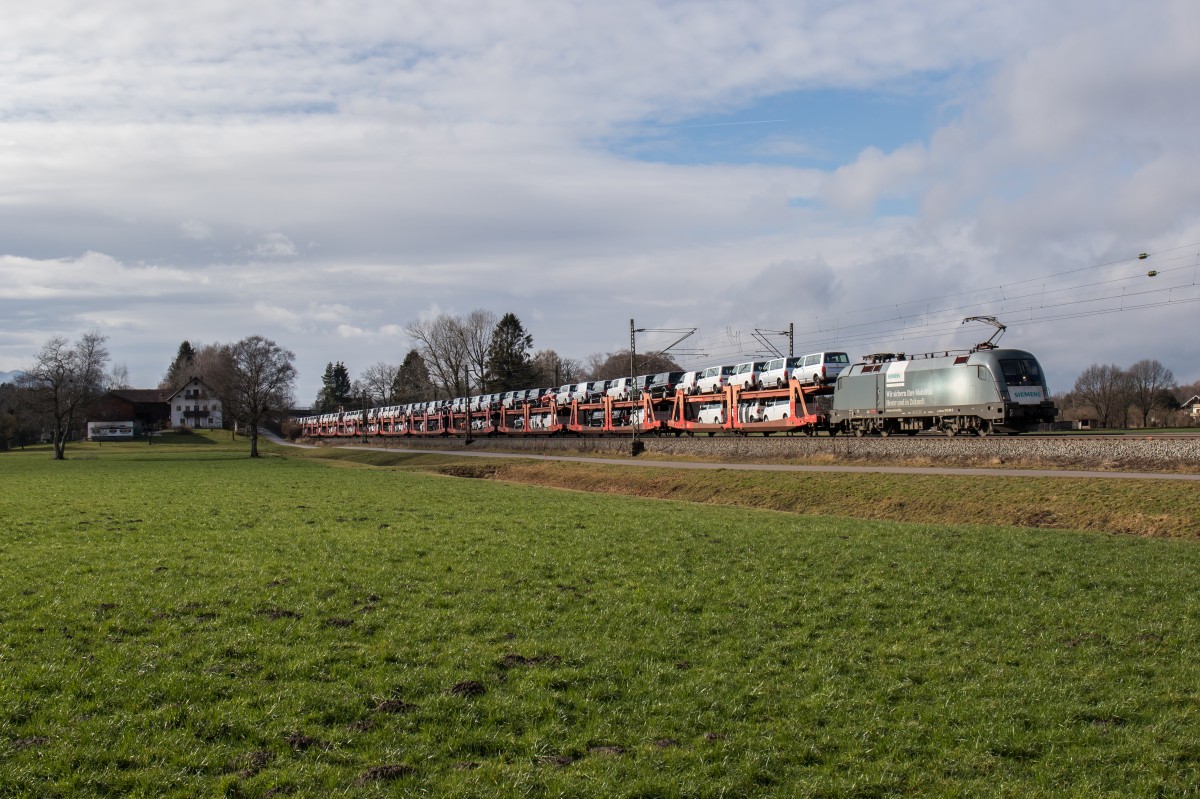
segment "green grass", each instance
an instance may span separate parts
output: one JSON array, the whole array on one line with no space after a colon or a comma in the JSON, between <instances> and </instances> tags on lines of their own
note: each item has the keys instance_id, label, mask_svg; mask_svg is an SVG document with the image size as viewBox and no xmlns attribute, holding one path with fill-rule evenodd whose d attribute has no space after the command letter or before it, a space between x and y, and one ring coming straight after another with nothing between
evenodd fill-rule
<instances>
[{"instance_id":1,"label":"green grass","mask_svg":"<svg viewBox=\"0 0 1200 799\"><path fill-rule=\"evenodd\" d=\"M261 796L274 789L300 796L525 796L704 797L731 796L1194 796L1200 783L1200 592L1200 550L1192 542L1001 527L874 522L576 493L380 468L337 468L313 458L245 459L245 445L199 435L195 445L70 447L66 463L32 452L0 455L0 796Z\"/></svg>"}]
</instances>

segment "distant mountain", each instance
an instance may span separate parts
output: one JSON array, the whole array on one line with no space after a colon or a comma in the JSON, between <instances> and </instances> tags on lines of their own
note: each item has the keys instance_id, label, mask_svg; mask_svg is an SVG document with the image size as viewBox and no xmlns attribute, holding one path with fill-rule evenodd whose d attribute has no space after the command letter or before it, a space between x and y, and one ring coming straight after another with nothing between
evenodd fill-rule
<instances>
[{"instance_id":1,"label":"distant mountain","mask_svg":"<svg viewBox=\"0 0 1200 799\"><path fill-rule=\"evenodd\" d=\"M7 372L0 372L0 384L9 383L13 382L24 372L18 370Z\"/></svg>"}]
</instances>

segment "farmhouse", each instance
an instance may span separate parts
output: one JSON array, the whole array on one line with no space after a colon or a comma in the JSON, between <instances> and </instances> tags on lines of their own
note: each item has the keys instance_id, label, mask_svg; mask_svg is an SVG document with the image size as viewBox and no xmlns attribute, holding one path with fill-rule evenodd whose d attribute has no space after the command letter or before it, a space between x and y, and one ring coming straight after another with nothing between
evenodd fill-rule
<instances>
[{"instance_id":1,"label":"farmhouse","mask_svg":"<svg viewBox=\"0 0 1200 799\"><path fill-rule=\"evenodd\" d=\"M198 377L191 377L184 386L171 395L168 401L170 408L170 422L172 427L211 428L221 428L223 423L222 406L217 394Z\"/></svg>"},{"instance_id":2,"label":"farmhouse","mask_svg":"<svg viewBox=\"0 0 1200 799\"><path fill-rule=\"evenodd\" d=\"M96 422L135 422L139 428L152 430L161 428L167 425L170 419L170 407L168 403L168 391L157 389L120 389L110 391L100 398L89 420Z\"/></svg>"}]
</instances>

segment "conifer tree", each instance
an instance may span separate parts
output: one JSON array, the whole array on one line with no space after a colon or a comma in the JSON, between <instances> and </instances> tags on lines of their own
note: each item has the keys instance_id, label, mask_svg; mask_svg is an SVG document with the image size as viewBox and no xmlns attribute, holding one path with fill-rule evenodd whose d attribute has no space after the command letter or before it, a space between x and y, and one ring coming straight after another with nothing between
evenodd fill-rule
<instances>
[{"instance_id":1,"label":"conifer tree","mask_svg":"<svg viewBox=\"0 0 1200 799\"><path fill-rule=\"evenodd\" d=\"M490 391L504 391L531 387L528 385L533 378L530 352L533 341L532 335L526 332L518 317L511 313L506 313L497 324L493 333L488 355L487 385Z\"/></svg>"},{"instance_id":2,"label":"conifer tree","mask_svg":"<svg viewBox=\"0 0 1200 799\"><path fill-rule=\"evenodd\" d=\"M318 395L315 405L318 413L325 413L335 411L339 407L351 404L352 383L347 367L340 361L336 363L331 362L327 363L322 380L322 387Z\"/></svg>"},{"instance_id":3,"label":"conifer tree","mask_svg":"<svg viewBox=\"0 0 1200 799\"><path fill-rule=\"evenodd\" d=\"M189 340L184 340L180 345L176 355L160 384L160 388L176 390L184 384L192 375L196 352Z\"/></svg>"}]
</instances>

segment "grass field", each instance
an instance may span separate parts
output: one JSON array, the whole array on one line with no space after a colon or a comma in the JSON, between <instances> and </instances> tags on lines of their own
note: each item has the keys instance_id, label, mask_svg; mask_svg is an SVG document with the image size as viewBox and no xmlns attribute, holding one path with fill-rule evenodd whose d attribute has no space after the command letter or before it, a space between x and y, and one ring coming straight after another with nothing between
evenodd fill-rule
<instances>
[{"instance_id":1,"label":"grass field","mask_svg":"<svg viewBox=\"0 0 1200 799\"><path fill-rule=\"evenodd\" d=\"M196 435L179 444L76 446L57 464L42 452L0 454L0 796L551 796L678 797L757 796L1186 796L1200 786L1200 549L1191 541L1008 527L868 521L573 492L302 458L245 459L245 445Z\"/></svg>"}]
</instances>

